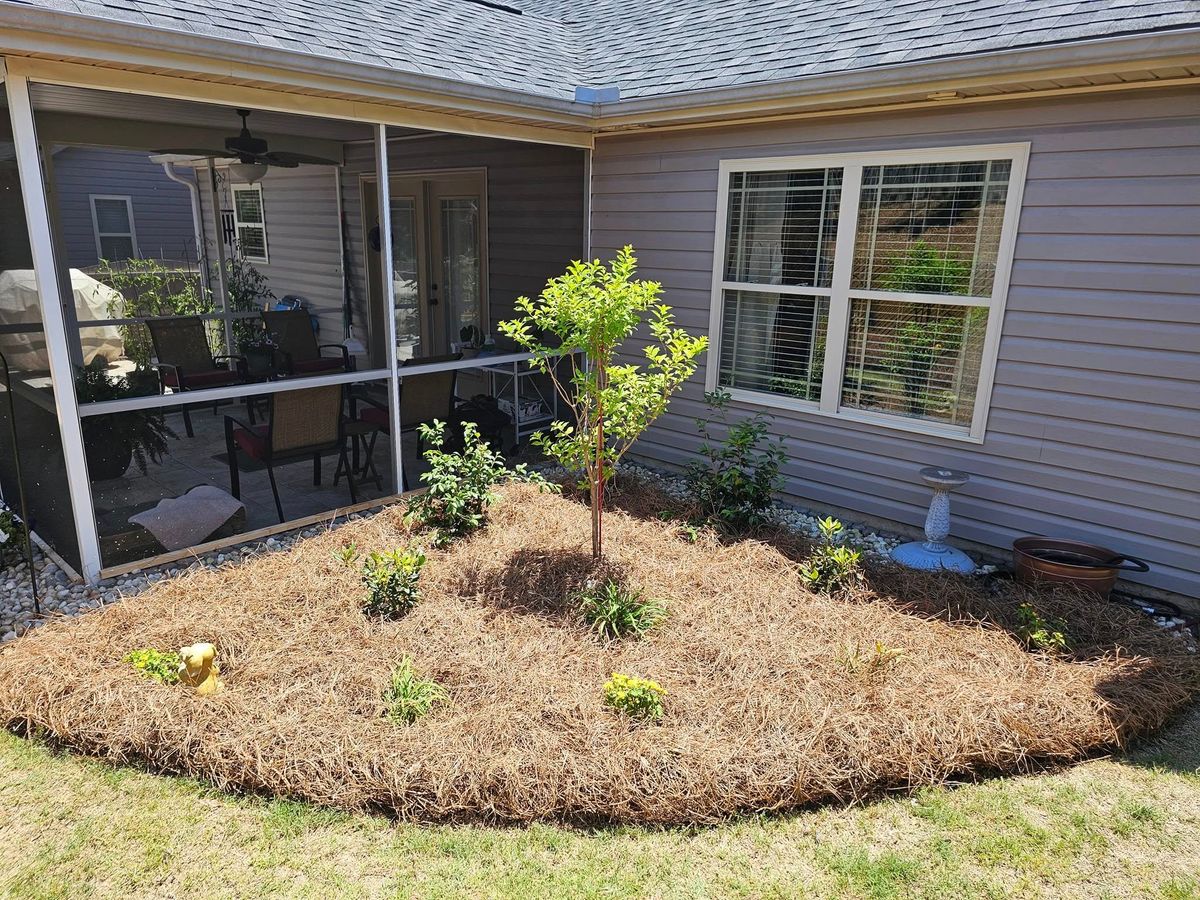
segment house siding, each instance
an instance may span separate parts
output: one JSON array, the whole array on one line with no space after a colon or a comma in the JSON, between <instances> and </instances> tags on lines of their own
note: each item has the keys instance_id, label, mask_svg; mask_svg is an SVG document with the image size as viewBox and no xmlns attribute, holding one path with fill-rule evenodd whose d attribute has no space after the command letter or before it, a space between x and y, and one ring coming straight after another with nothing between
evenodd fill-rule
<instances>
[{"instance_id":1,"label":"house siding","mask_svg":"<svg viewBox=\"0 0 1200 900\"><path fill-rule=\"evenodd\" d=\"M144 258L195 261L196 253L191 202L187 189L166 177L161 166L152 162L144 152L77 147L68 147L54 154L52 159L57 209L57 221L69 268L86 269L97 265L98 255L89 196L95 194L130 196L139 253Z\"/></svg>"},{"instance_id":2,"label":"house siding","mask_svg":"<svg viewBox=\"0 0 1200 900\"><path fill-rule=\"evenodd\" d=\"M786 494L794 501L918 527L930 496L915 472L929 463L962 468L974 477L954 495L954 536L1003 549L1022 533L1045 533L1091 540L1152 562L1143 583L1197 598L1200 589L1200 96L1166 89L1039 103L1008 103L966 108L598 138L593 157L592 250L605 257L627 242L638 248L642 276L660 281L680 323L694 332L708 331L719 162L724 159L1029 141L1031 154L985 440L974 444L781 410L770 410L787 445ZM692 419L703 412L703 367L636 448L641 457L677 467L694 457L700 442Z\"/></svg>"}]
</instances>

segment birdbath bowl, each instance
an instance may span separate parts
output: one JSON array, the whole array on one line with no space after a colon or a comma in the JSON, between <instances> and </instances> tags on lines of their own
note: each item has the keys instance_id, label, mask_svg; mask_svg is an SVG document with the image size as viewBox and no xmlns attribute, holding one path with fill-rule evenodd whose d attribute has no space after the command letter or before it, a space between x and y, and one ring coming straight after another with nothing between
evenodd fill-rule
<instances>
[{"instance_id":1,"label":"birdbath bowl","mask_svg":"<svg viewBox=\"0 0 1200 900\"><path fill-rule=\"evenodd\" d=\"M950 491L970 480L968 474L955 470L931 466L920 469L921 479L932 489L933 494L924 527L926 540L907 543L896 547L891 554L893 560L909 568L926 571L952 571L966 574L975 571L975 563L963 552L944 543L950 532Z\"/></svg>"}]
</instances>

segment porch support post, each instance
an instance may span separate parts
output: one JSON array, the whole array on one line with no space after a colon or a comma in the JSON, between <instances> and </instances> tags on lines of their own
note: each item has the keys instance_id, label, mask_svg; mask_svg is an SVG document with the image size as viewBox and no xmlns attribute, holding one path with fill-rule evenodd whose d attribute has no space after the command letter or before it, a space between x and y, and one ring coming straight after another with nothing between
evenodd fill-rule
<instances>
[{"instance_id":1,"label":"porch support post","mask_svg":"<svg viewBox=\"0 0 1200 900\"><path fill-rule=\"evenodd\" d=\"M393 261L392 255L390 211L390 191L388 165L387 125L379 123L376 130L376 179L378 195L380 246L380 264L385 332L387 366L390 376L388 381L390 421L393 449L393 474L396 493L403 493L404 485L400 407L400 389L398 377L398 360L396 333Z\"/></svg>"},{"instance_id":2,"label":"porch support post","mask_svg":"<svg viewBox=\"0 0 1200 900\"><path fill-rule=\"evenodd\" d=\"M91 495L81 426L74 386L74 374L62 303L63 294L55 259L49 211L43 186L43 176L27 79L23 76L7 76L5 86L34 270L40 303L54 396L63 446L69 495L81 558L81 573L90 583L98 579L101 566L100 548Z\"/></svg>"}]
</instances>

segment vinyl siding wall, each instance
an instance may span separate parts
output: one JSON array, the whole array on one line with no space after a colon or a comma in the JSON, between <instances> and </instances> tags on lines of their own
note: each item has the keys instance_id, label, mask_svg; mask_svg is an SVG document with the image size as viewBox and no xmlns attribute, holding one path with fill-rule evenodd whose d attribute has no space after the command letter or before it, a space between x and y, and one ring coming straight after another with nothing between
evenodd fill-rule
<instances>
[{"instance_id":1,"label":"vinyl siding wall","mask_svg":"<svg viewBox=\"0 0 1200 900\"><path fill-rule=\"evenodd\" d=\"M1194 93L1139 91L1063 101L774 123L770 125L600 137L593 157L592 252L606 256L628 241L638 249L643 277L660 280L681 324L696 332L708 332L718 169L720 159L1030 141L1031 155L986 437L982 446L773 409L777 429L787 440L786 492L794 501L917 526L922 523L929 496L915 472L928 463L962 468L974 476L954 497L954 536L1002 548L1022 533L1043 533L1091 540L1152 562L1144 583L1200 598L1200 97ZM693 417L703 412L703 368L636 448L644 458L675 466L686 463L699 447Z\"/></svg>"},{"instance_id":2,"label":"vinyl siding wall","mask_svg":"<svg viewBox=\"0 0 1200 900\"><path fill-rule=\"evenodd\" d=\"M145 258L195 261L196 254L191 202L187 189L166 177L161 166L151 162L145 152L69 147L55 153L52 160L59 227L69 267L85 269L97 265L98 255L89 196L95 194L131 197L139 254Z\"/></svg>"}]
</instances>

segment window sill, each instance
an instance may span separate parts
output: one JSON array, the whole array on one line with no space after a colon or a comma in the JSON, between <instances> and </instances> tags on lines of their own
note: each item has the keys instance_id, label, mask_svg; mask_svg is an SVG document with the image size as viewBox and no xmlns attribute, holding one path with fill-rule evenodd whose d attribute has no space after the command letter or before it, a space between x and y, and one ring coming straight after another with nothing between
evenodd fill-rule
<instances>
[{"instance_id":1,"label":"window sill","mask_svg":"<svg viewBox=\"0 0 1200 900\"><path fill-rule=\"evenodd\" d=\"M983 433L975 434L968 428L861 410L845 409L830 411L821 409L817 403L767 393L735 388L721 388L727 391L734 401L761 407L767 407L805 414L831 420L870 425L931 437L936 437L965 443L982 444L984 439Z\"/></svg>"}]
</instances>

